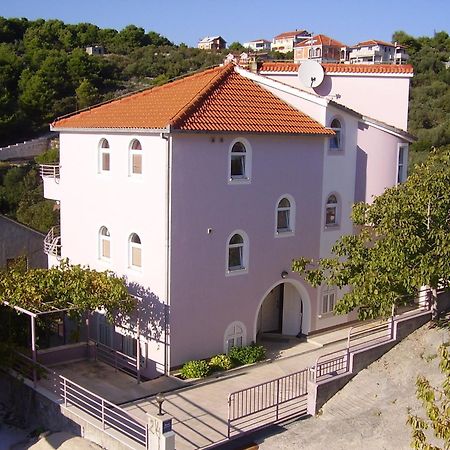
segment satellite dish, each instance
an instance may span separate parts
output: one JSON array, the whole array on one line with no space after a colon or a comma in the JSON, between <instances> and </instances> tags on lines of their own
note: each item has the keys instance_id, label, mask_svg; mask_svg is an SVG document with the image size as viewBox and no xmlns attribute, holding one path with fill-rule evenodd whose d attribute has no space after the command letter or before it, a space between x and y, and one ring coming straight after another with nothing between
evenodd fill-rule
<instances>
[{"instance_id":1,"label":"satellite dish","mask_svg":"<svg viewBox=\"0 0 450 450\"><path fill-rule=\"evenodd\" d=\"M323 68L319 62L312 60L306 60L300 64L298 72L298 76L301 82L305 87L312 88L318 87L322 82L324 78L324 72Z\"/></svg>"}]
</instances>

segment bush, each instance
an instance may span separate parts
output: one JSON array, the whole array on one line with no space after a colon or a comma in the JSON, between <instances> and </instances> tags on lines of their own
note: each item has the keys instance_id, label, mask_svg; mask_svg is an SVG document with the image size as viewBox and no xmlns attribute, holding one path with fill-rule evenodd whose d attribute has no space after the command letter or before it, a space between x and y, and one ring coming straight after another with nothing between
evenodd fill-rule
<instances>
[{"instance_id":1,"label":"bush","mask_svg":"<svg viewBox=\"0 0 450 450\"><path fill-rule=\"evenodd\" d=\"M263 346L253 344L245 347L232 347L228 355L233 362L239 365L251 364L265 359L265 350Z\"/></svg>"},{"instance_id":2,"label":"bush","mask_svg":"<svg viewBox=\"0 0 450 450\"><path fill-rule=\"evenodd\" d=\"M220 354L215 356L214 356L210 359L209 364L209 365L213 371L222 370L228 370L232 368L233 364L229 356L228 356L224 354Z\"/></svg>"},{"instance_id":3,"label":"bush","mask_svg":"<svg viewBox=\"0 0 450 450\"><path fill-rule=\"evenodd\" d=\"M193 360L185 363L181 370L181 375L184 379L195 378L203 378L209 375L210 371L210 366L206 361L202 360Z\"/></svg>"}]
</instances>

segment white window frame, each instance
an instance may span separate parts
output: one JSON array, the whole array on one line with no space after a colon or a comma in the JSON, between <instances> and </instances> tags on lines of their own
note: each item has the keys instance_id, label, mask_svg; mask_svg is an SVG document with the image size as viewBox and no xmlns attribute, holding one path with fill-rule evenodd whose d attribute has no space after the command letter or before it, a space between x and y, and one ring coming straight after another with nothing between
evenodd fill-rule
<instances>
[{"instance_id":1,"label":"white window frame","mask_svg":"<svg viewBox=\"0 0 450 450\"><path fill-rule=\"evenodd\" d=\"M128 266L129 268L134 270L141 271L142 269L142 241L139 234L135 232L131 232L129 236L128 241ZM141 264L139 265L134 265L133 262L133 249L137 249L140 250L140 259ZM135 234L139 239L140 243L136 243L132 241L132 239Z\"/></svg>"},{"instance_id":2,"label":"white window frame","mask_svg":"<svg viewBox=\"0 0 450 450\"><path fill-rule=\"evenodd\" d=\"M397 162L396 181L396 185L403 183L407 178L408 163L408 159L409 145L406 143L397 143ZM402 160L399 159L402 155Z\"/></svg>"},{"instance_id":3,"label":"white window frame","mask_svg":"<svg viewBox=\"0 0 450 450\"><path fill-rule=\"evenodd\" d=\"M252 159L252 148L248 140L244 138L237 138L232 141L230 145L228 153L227 176L228 184L249 184L251 181ZM240 143L245 147L244 174L241 176L232 176L231 171L231 162L233 155L237 155L233 152L233 148L236 143Z\"/></svg>"},{"instance_id":4,"label":"white window frame","mask_svg":"<svg viewBox=\"0 0 450 450\"><path fill-rule=\"evenodd\" d=\"M296 207L294 198L289 194L284 194L280 196L276 203L275 210L275 237L286 237L295 235L296 211ZM288 221L289 227L286 229L278 229L278 211L289 211L288 217ZM284 199L287 199L291 205L288 207L279 207L280 202Z\"/></svg>"},{"instance_id":5,"label":"white window frame","mask_svg":"<svg viewBox=\"0 0 450 450\"><path fill-rule=\"evenodd\" d=\"M104 226L101 226L99 230L99 259L103 260L104 261L110 261L111 259L111 242L110 233L108 227ZM107 242L109 246L109 256L105 256L103 251L104 249L104 245L102 245L106 242ZM102 233L104 232L105 230L107 234Z\"/></svg>"},{"instance_id":6,"label":"white window frame","mask_svg":"<svg viewBox=\"0 0 450 450\"><path fill-rule=\"evenodd\" d=\"M329 140L328 149L330 153L341 154L344 150L344 138L345 132L344 123L341 117L336 116L331 118L330 125L330 129L334 131L336 135L329 138ZM335 138L336 140L336 136L338 136L338 143L339 143L338 147L332 147L332 143ZM332 124L334 120L338 121L340 125L340 127L333 127Z\"/></svg>"},{"instance_id":7,"label":"white window frame","mask_svg":"<svg viewBox=\"0 0 450 450\"><path fill-rule=\"evenodd\" d=\"M242 230L234 230L228 237L226 241L225 264L225 272L227 276L231 276L244 274L248 273L249 255L249 242L248 235ZM242 262L242 266L231 269L229 267L229 254L230 248L234 248L238 245L242 245L242 257L241 255ZM243 244L230 244L231 239L235 234L242 236Z\"/></svg>"},{"instance_id":8,"label":"white window frame","mask_svg":"<svg viewBox=\"0 0 450 450\"><path fill-rule=\"evenodd\" d=\"M138 178L142 177L143 171L143 155L142 144L140 140L136 138L134 138L130 141L129 148L129 176ZM134 156L140 156L141 160L141 171L140 173L136 172L134 172L134 166L133 162L134 160ZM141 149L134 149L133 147L136 142L140 145Z\"/></svg>"},{"instance_id":9,"label":"white window frame","mask_svg":"<svg viewBox=\"0 0 450 450\"><path fill-rule=\"evenodd\" d=\"M325 228L336 228L340 226L340 218L341 202L340 197L336 192L332 192L328 194L326 198L326 202L324 211L325 215L324 219L325 221ZM328 208L332 208L333 206L335 209L335 219L334 223L328 223L327 220L327 212ZM334 196L336 199L336 203L330 203L329 201L331 196Z\"/></svg>"},{"instance_id":10,"label":"white window frame","mask_svg":"<svg viewBox=\"0 0 450 450\"><path fill-rule=\"evenodd\" d=\"M224 336L224 353L228 354L231 347L235 346L239 347L240 346L242 347L247 345L247 333L245 325L239 321L234 321L227 327ZM229 341L233 341L231 346ZM239 331L236 330L239 329Z\"/></svg>"},{"instance_id":11,"label":"white window frame","mask_svg":"<svg viewBox=\"0 0 450 450\"><path fill-rule=\"evenodd\" d=\"M321 316L331 315L334 314L334 308L337 302L337 288L333 286L325 286L322 290L321 295L321 299L320 306ZM327 305L324 307L325 303Z\"/></svg>"},{"instance_id":12,"label":"white window frame","mask_svg":"<svg viewBox=\"0 0 450 450\"><path fill-rule=\"evenodd\" d=\"M103 174L109 174L111 170L111 155L109 142L106 138L102 138L99 143L98 148L98 173ZM104 168L104 161L103 159L104 155L108 155L108 158L109 168L107 169ZM107 145L107 147L105 147L105 142Z\"/></svg>"}]
</instances>

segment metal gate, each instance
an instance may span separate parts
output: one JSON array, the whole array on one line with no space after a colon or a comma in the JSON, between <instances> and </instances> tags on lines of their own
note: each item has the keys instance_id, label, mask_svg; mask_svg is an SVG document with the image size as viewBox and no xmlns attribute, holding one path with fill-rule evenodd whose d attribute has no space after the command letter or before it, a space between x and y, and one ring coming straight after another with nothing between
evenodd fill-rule
<instances>
[{"instance_id":1,"label":"metal gate","mask_svg":"<svg viewBox=\"0 0 450 450\"><path fill-rule=\"evenodd\" d=\"M240 434L256 430L278 422L282 420L307 414L307 384L310 372L308 368L304 370L257 385L231 393L228 398L228 438Z\"/></svg>"}]
</instances>

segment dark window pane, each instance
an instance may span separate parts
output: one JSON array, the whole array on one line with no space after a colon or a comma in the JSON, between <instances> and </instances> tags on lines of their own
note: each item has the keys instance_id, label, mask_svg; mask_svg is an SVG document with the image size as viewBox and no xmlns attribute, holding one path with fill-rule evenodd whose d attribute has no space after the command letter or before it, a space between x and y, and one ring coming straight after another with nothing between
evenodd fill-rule
<instances>
[{"instance_id":1,"label":"dark window pane","mask_svg":"<svg viewBox=\"0 0 450 450\"><path fill-rule=\"evenodd\" d=\"M229 270L234 270L243 268L242 261L242 247L240 246L238 247L233 247L229 249L229 261L228 266Z\"/></svg>"},{"instance_id":2,"label":"dark window pane","mask_svg":"<svg viewBox=\"0 0 450 450\"><path fill-rule=\"evenodd\" d=\"M231 178L244 177L245 175L245 156L239 155L232 155L231 158Z\"/></svg>"}]
</instances>

